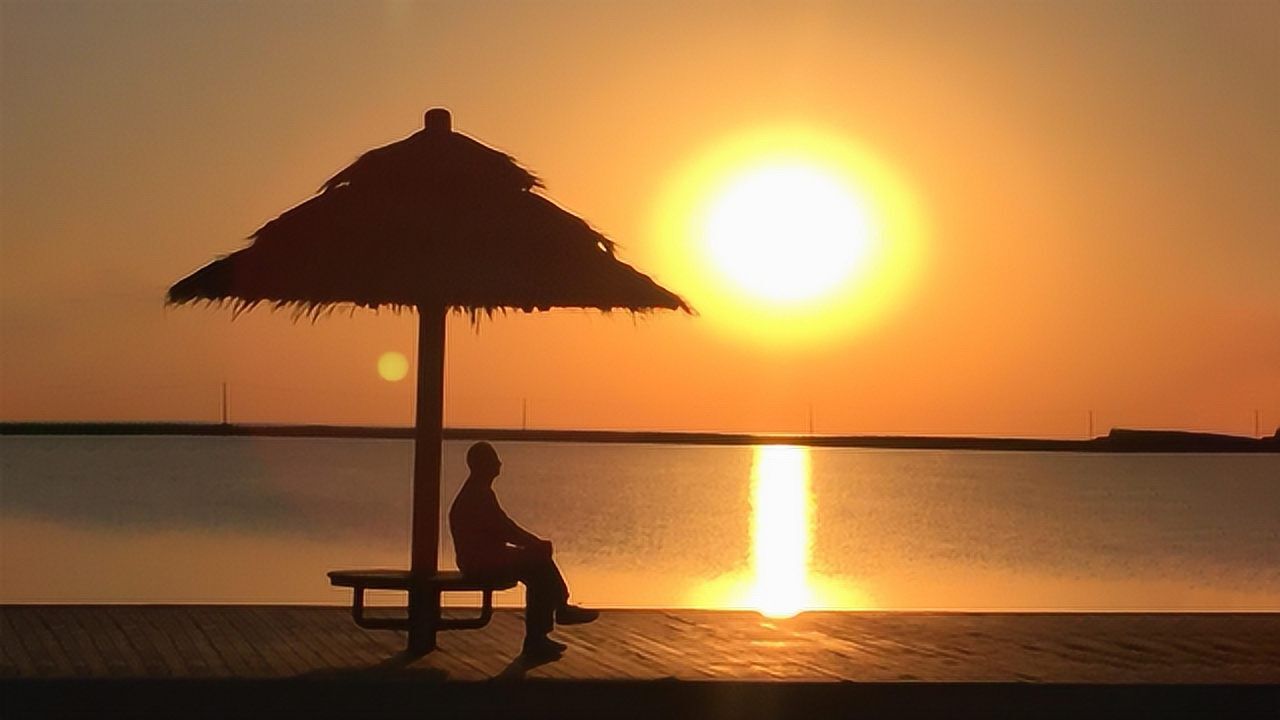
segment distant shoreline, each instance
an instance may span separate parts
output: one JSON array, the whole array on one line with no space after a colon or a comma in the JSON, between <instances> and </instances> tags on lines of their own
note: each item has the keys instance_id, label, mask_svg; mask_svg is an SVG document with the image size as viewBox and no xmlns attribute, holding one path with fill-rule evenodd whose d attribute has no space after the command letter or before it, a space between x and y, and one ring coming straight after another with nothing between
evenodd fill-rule
<instances>
[{"instance_id":1,"label":"distant shoreline","mask_svg":"<svg viewBox=\"0 0 1280 720\"><path fill-rule=\"evenodd\" d=\"M1115 429L1107 435L1085 440L946 436L840 435L770 434L658 431L571 430L488 428L445 428L444 438L454 440L705 445L730 445L784 444L817 447L1058 452L1147 453L1280 453L1280 433L1261 438L1181 431ZM0 435L26 435L151 436L158 435L397 439L413 439L413 428L405 427L142 422L138 423L81 422L1 422Z\"/></svg>"}]
</instances>

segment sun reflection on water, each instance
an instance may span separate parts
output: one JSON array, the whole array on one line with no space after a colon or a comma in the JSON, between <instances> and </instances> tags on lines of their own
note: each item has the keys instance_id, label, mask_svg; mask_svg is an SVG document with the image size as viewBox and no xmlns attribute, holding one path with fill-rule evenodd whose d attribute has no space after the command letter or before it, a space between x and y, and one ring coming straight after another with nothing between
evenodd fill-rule
<instances>
[{"instance_id":1,"label":"sun reflection on water","mask_svg":"<svg viewBox=\"0 0 1280 720\"><path fill-rule=\"evenodd\" d=\"M788 446L762 446L756 448L752 474L752 528L753 540L752 569L755 577L746 603L770 617L789 617L813 605L813 595L809 583L811 497L809 486L809 452L807 448Z\"/></svg>"},{"instance_id":2,"label":"sun reflection on water","mask_svg":"<svg viewBox=\"0 0 1280 720\"><path fill-rule=\"evenodd\" d=\"M703 583L688 598L694 607L755 610L769 617L786 618L807 610L830 609L868 609L875 606L867 593L847 578L823 575L812 569L812 539L814 523L814 496L811 487L810 451L808 447L766 445L755 447L751 473L751 550L742 568Z\"/></svg>"}]
</instances>

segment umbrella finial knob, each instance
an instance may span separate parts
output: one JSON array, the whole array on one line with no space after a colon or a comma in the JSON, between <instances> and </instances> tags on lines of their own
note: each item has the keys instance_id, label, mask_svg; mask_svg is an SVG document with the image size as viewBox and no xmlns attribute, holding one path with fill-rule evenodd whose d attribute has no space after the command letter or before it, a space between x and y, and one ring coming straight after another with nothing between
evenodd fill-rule
<instances>
[{"instance_id":1,"label":"umbrella finial knob","mask_svg":"<svg viewBox=\"0 0 1280 720\"><path fill-rule=\"evenodd\" d=\"M451 132L451 114L447 109L438 107L429 109L425 114L424 119L424 129L430 133L446 133Z\"/></svg>"}]
</instances>

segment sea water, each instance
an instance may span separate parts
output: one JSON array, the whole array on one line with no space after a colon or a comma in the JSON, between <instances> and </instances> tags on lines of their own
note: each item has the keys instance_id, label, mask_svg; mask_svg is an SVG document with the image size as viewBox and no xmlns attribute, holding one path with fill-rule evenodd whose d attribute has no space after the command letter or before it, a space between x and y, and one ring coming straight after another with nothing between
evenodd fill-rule
<instances>
[{"instance_id":1,"label":"sea water","mask_svg":"<svg viewBox=\"0 0 1280 720\"><path fill-rule=\"evenodd\" d=\"M1280 611L1280 455L1093 454L499 442L504 467L494 486L509 515L540 536L550 538L577 602L604 607L745 607L781 616L811 608L999 610L1181 611L1192 610ZM344 603L345 591L329 587L324 573L332 568L407 567L412 443L394 440L233 437L128 437L0 436L0 602L165 602ZM466 474L463 442L445 444L442 514ZM441 564L453 566L446 518L442 518ZM498 598L503 603L520 603L517 589Z\"/></svg>"}]
</instances>

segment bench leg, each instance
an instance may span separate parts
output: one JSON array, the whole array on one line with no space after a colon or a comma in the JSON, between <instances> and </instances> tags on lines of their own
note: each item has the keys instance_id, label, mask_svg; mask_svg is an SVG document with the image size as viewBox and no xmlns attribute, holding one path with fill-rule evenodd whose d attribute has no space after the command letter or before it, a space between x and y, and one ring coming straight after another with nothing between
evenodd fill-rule
<instances>
[{"instance_id":1,"label":"bench leg","mask_svg":"<svg viewBox=\"0 0 1280 720\"><path fill-rule=\"evenodd\" d=\"M382 629L405 630L409 621L405 618L368 618L364 616L364 596L365 588L361 586L353 587L352 618L357 626L368 629Z\"/></svg>"},{"instance_id":2,"label":"bench leg","mask_svg":"<svg viewBox=\"0 0 1280 720\"><path fill-rule=\"evenodd\" d=\"M408 649L411 654L424 655L436 649L436 635L441 623L441 592L435 588L430 589L414 588L409 591L409 628Z\"/></svg>"},{"instance_id":3,"label":"bench leg","mask_svg":"<svg viewBox=\"0 0 1280 720\"><path fill-rule=\"evenodd\" d=\"M480 615L474 618L461 618L439 619L439 629L476 629L484 627L491 620L493 612L492 599L492 590L484 589L482 593L482 605Z\"/></svg>"},{"instance_id":4,"label":"bench leg","mask_svg":"<svg viewBox=\"0 0 1280 720\"><path fill-rule=\"evenodd\" d=\"M353 587L351 614L353 621L361 628L372 629L409 630L408 652L424 656L437 648L437 633L442 630L482 628L490 622L493 614L493 590L482 589L482 605L478 616L470 618L442 618L441 601L442 592L438 586L409 589L408 616L399 618L370 618L365 615L365 587L357 585Z\"/></svg>"}]
</instances>

